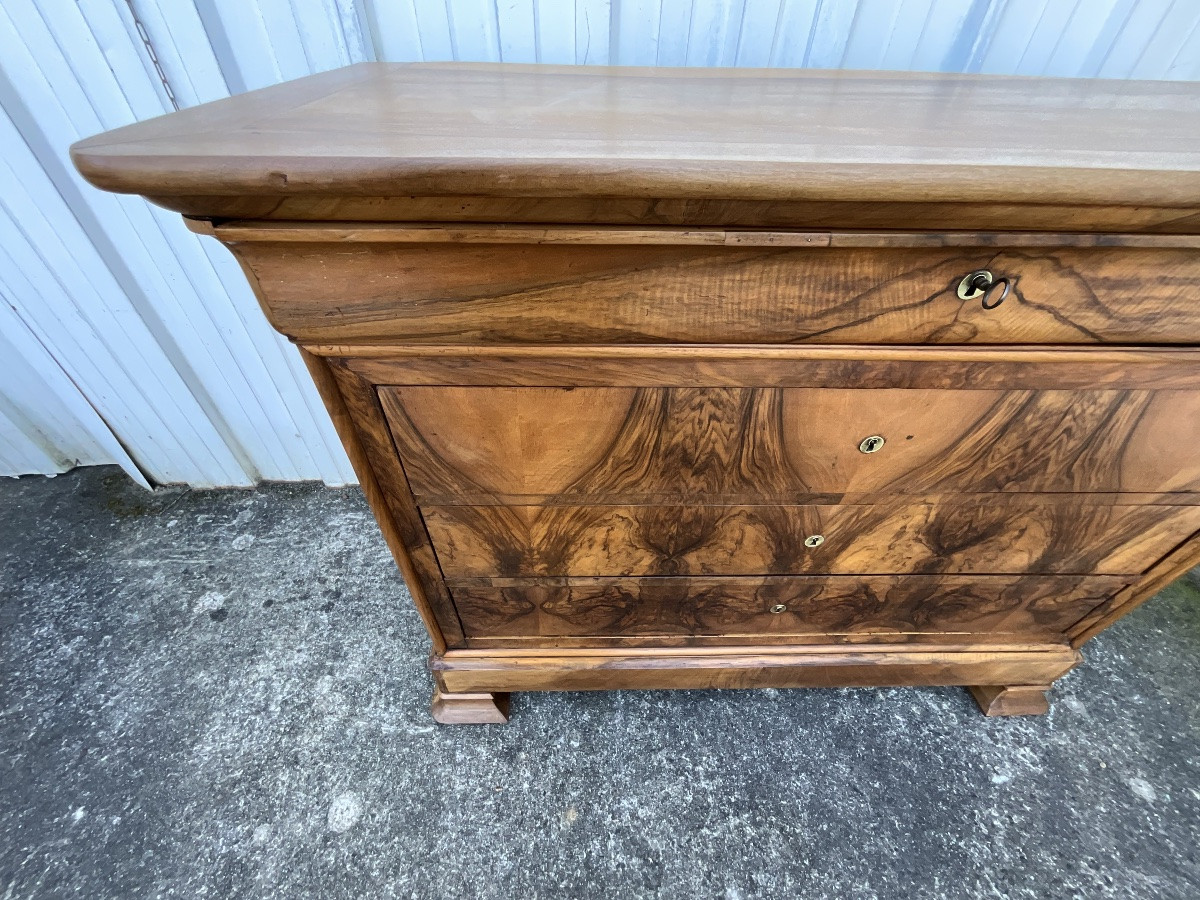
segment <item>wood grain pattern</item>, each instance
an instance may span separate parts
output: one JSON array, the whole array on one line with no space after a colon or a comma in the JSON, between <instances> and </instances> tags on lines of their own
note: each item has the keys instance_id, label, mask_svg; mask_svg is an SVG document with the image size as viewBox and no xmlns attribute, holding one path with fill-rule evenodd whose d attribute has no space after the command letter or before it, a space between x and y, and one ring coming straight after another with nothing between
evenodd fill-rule
<instances>
[{"instance_id":1,"label":"wood grain pattern","mask_svg":"<svg viewBox=\"0 0 1200 900\"><path fill-rule=\"evenodd\" d=\"M166 198L190 196L394 196L593 197L839 201L1178 206L1183 198L1200 197L1200 157L1192 141L1200 123L1200 88L1187 83L1013 78L977 75L799 70L590 68L479 64L390 65L364 63L109 132L74 145L71 155L85 177L101 188ZM963 127L976 122L1002 123L1002 127Z\"/></svg>"},{"instance_id":2,"label":"wood grain pattern","mask_svg":"<svg viewBox=\"0 0 1200 900\"><path fill-rule=\"evenodd\" d=\"M1129 247L1172 249L1200 249L1200 236L1187 234L1109 234L1080 232L912 231L821 231L706 228L484 224L287 222L235 221L215 223L210 220L186 219L189 230L232 244L251 242L330 244L379 243L384 244L564 244L610 246L651 245L674 246L680 245L746 247L933 248L955 247L1012 249L1016 248Z\"/></svg>"},{"instance_id":3,"label":"wood grain pattern","mask_svg":"<svg viewBox=\"0 0 1200 900\"><path fill-rule=\"evenodd\" d=\"M890 229L943 231L949 228L976 231L1057 231L1194 235L1200 231L1200 210L1174 203L1130 207L1108 203L1086 206L1046 203L954 203L862 201L706 200L671 198L580 198L566 197L501 198L472 195L422 196L322 196L309 193L284 196L163 194L149 198L162 207L218 221L251 220L280 224L310 221L325 223L498 223L686 227L730 227L845 230Z\"/></svg>"},{"instance_id":4,"label":"wood grain pattern","mask_svg":"<svg viewBox=\"0 0 1200 900\"><path fill-rule=\"evenodd\" d=\"M257 220L279 224L306 221L329 223L505 223L687 227L738 227L796 229L926 229L939 232L949 228L1003 232L1024 230L1195 235L1200 229L1200 212L1194 207L1161 204L1132 207L1108 203L1084 206L1046 203L954 203L859 201L709 200L670 198L579 198L567 197L501 198L473 195L425 196L323 196L309 193L286 196L224 195L161 195L150 198L158 205L193 216L202 215L217 220Z\"/></svg>"},{"instance_id":5,"label":"wood grain pattern","mask_svg":"<svg viewBox=\"0 0 1200 900\"><path fill-rule=\"evenodd\" d=\"M719 635L732 644L752 644L762 636L785 638L794 643L827 642L842 634L909 634L926 632L1023 636L1063 640L1066 630L1129 582L1117 576L880 576L793 576L734 578L699 577L680 578L448 579L468 640L475 637L548 638L560 635L637 637Z\"/></svg>"},{"instance_id":6,"label":"wood grain pattern","mask_svg":"<svg viewBox=\"0 0 1200 900\"><path fill-rule=\"evenodd\" d=\"M1200 531L1173 551L1155 562L1139 580L1117 594L1075 626L1071 631L1072 645L1078 647L1138 607L1172 582L1200 564Z\"/></svg>"},{"instance_id":7,"label":"wood grain pattern","mask_svg":"<svg viewBox=\"0 0 1200 900\"><path fill-rule=\"evenodd\" d=\"M661 502L693 497L712 503L770 500L787 503L794 494L858 492L901 493L965 492L1196 491L1200 481L1200 391L878 391L733 388L511 388L407 387L380 389L382 403L415 493L428 505L502 503L512 497L556 496L574 502ZM865 455L857 448L867 435L881 435L888 441L880 452Z\"/></svg>"},{"instance_id":8,"label":"wood grain pattern","mask_svg":"<svg viewBox=\"0 0 1200 900\"><path fill-rule=\"evenodd\" d=\"M539 386L760 387L1025 390L1086 388L1139 389L1176 388L1200 389L1200 351L1191 348L991 347L816 345L732 347L662 346L602 346L568 347L448 345L309 345L309 349L379 385Z\"/></svg>"},{"instance_id":9,"label":"wood grain pattern","mask_svg":"<svg viewBox=\"0 0 1200 900\"><path fill-rule=\"evenodd\" d=\"M459 692L482 691L786 687L1049 684L1075 666L1081 656L1065 645L1046 644L1036 649L1011 649L1000 646L958 650L890 645L845 647L690 648L676 653L672 649L556 650L452 650L430 662L436 679L448 690Z\"/></svg>"},{"instance_id":10,"label":"wood grain pattern","mask_svg":"<svg viewBox=\"0 0 1200 900\"><path fill-rule=\"evenodd\" d=\"M764 343L963 344L1192 343L1200 341L1200 306L1192 302L1195 282L1200 279L1200 250L1125 247L866 249L628 245L295 242L246 240L229 244L247 271L275 328L304 342L384 340L436 343ZM964 275L983 268L1011 280L1012 292L996 309L984 310L978 300L961 301L954 292Z\"/></svg>"},{"instance_id":11,"label":"wood grain pattern","mask_svg":"<svg viewBox=\"0 0 1200 900\"><path fill-rule=\"evenodd\" d=\"M1137 574L1200 529L1200 506L1116 506L1108 503L1034 500L1000 504L973 495L917 504L902 498L884 496L860 505L792 506L464 506L424 507L421 512L446 577L636 576L933 573ZM816 546L805 545L815 535L822 541Z\"/></svg>"}]
</instances>

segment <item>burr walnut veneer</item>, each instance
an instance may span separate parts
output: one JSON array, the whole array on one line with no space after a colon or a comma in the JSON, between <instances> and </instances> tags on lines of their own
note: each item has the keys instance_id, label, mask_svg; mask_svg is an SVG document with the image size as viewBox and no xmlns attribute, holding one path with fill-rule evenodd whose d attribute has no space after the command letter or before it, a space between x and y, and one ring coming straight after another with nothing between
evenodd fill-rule
<instances>
[{"instance_id":1,"label":"burr walnut veneer","mask_svg":"<svg viewBox=\"0 0 1200 900\"><path fill-rule=\"evenodd\" d=\"M74 161L94 185L148 196L233 250L271 323L300 346L430 634L438 722L504 722L511 691L682 687L968 685L987 714L1042 713L1050 684L1080 661L1080 645L1200 560L1200 90L1196 85L877 73L616 69L481 65L364 65L327 73L110 132L75 145Z\"/></svg>"}]
</instances>

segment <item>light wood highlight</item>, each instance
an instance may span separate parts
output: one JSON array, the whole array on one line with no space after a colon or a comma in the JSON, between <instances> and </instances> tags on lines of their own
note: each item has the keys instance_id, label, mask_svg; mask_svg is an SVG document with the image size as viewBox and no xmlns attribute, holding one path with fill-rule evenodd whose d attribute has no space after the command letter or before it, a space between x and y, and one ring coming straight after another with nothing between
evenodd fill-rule
<instances>
[{"instance_id":1,"label":"light wood highlight","mask_svg":"<svg viewBox=\"0 0 1200 900\"><path fill-rule=\"evenodd\" d=\"M1187 83L1013 78L973 75L799 70L590 68L473 64L396 65L379 63L354 66L130 126L79 142L71 149L74 162L92 183L109 190L148 194L191 215L215 214L187 197L326 198L429 196L671 198L705 200L967 203L1179 206L1182 198L1200 197L1200 159L1192 140L1200 124L1200 88ZM979 121L1003 123L997 128L963 127Z\"/></svg>"},{"instance_id":2,"label":"light wood highlight","mask_svg":"<svg viewBox=\"0 0 1200 900\"><path fill-rule=\"evenodd\" d=\"M882 347L810 345L733 347L659 346L518 346L310 345L308 349L378 385L646 387L815 387L971 390L1105 388L1200 388L1200 351L1188 348L970 347Z\"/></svg>"}]
</instances>

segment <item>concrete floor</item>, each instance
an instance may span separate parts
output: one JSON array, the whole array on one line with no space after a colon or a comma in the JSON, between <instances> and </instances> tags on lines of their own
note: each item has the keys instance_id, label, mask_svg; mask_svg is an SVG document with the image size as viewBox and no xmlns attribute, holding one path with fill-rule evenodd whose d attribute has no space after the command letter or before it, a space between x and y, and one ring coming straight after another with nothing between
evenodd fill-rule
<instances>
[{"instance_id":1,"label":"concrete floor","mask_svg":"<svg viewBox=\"0 0 1200 900\"><path fill-rule=\"evenodd\" d=\"M517 695L508 727L435 727L429 716L428 641L358 491L277 485L252 491L144 493L111 469L89 469L53 479L4 480L0 489L0 898L361 898L391 897L948 898L1197 898L1200 884L1200 582L1194 572L1087 647L1085 664L1059 683L1051 715L1039 719L985 720L961 689L835 690Z\"/></svg>"}]
</instances>

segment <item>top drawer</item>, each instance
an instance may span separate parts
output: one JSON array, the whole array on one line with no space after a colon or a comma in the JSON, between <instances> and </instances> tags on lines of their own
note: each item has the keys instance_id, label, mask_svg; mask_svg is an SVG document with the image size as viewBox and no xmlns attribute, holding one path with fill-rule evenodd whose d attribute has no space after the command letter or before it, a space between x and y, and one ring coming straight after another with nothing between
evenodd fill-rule
<instances>
[{"instance_id":1,"label":"top drawer","mask_svg":"<svg viewBox=\"0 0 1200 900\"><path fill-rule=\"evenodd\" d=\"M1200 342L1200 250L1183 247L896 247L762 246L650 243L529 243L444 242L436 229L301 230L283 240L286 228L246 230L254 239L240 239L235 229L217 229L251 274L274 326L300 342L333 344L380 340L414 343L666 343L1058 344L1117 343L1160 344ZM966 276L982 269L1008 281L1010 292L995 308L985 309L980 298L959 299L958 287ZM1021 236L997 234L982 238L1008 244ZM794 233L778 239L800 241Z\"/></svg>"}]
</instances>

